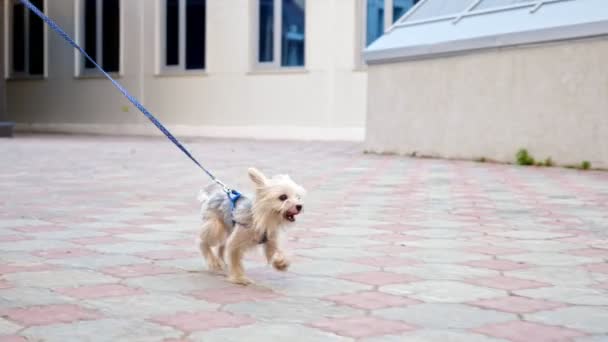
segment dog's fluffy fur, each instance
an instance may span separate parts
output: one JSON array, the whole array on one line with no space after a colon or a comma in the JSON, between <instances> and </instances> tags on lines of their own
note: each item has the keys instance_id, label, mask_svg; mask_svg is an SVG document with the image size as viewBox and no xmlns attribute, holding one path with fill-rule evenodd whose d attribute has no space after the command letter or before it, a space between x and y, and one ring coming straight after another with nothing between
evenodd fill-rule
<instances>
[{"instance_id":1,"label":"dog's fluffy fur","mask_svg":"<svg viewBox=\"0 0 608 342\"><path fill-rule=\"evenodd\" d=\"M199 248L211 271L222 271L228 265L229 280L238 284L246 285L252 283L245 275L242 263L242 259L246 251L262 244L268 262L277 270L284 271L288 268L289 262L280 247L278 239L281 227L293 222L302 209L302 198L306 191L286 175L279 175L269 178L254 168L250 168L248 174L255 187L255 196L251 198L244 195L238 200L233 210L231 203L224 191L219 185L214 184L201 191L199 195L199 200L202 204L202 229L200 235Z\"/></svg>"}]
</instances>

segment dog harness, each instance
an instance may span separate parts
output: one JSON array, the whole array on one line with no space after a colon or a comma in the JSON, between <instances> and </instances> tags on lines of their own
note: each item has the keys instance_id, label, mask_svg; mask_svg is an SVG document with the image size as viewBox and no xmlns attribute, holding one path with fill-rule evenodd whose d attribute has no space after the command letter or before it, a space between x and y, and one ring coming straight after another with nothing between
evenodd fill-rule
<instances>
[{"instance_id":1,"label":"dog harness","mask_svg":"<svg viewBox=\"0 0 608 342\"><path fill-rule=\"evenodd\" d=\"M234 217L233 212L236 207L237 201L241 198L242 194L234 189L229 189L231 190L226 192L228 197L230 201L231 207L232 223L232 227L233 229L238 222L234 219ZM267 232L264 232L261 238L258 242L258 244L264 244L268 242ZM245 227L245 224L241 226Z\"/></svg>"}]
</instances>

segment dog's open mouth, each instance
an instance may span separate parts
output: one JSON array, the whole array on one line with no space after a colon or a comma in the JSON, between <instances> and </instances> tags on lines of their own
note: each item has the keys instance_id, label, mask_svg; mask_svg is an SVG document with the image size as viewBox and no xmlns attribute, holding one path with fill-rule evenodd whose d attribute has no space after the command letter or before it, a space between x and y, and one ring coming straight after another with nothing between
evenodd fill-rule
<instances>
[{"instance_id":1,"label":"dog's open mouth","mask_svg":"<svg viewBox=\"0 0 608 342\"><path fill-rule=\"evenodd\" d=\"M291 222L295 222L296 218L295 220L295 214L289 213L289 212L284 215L285 219Z\"/></svg>"}]
</instances>

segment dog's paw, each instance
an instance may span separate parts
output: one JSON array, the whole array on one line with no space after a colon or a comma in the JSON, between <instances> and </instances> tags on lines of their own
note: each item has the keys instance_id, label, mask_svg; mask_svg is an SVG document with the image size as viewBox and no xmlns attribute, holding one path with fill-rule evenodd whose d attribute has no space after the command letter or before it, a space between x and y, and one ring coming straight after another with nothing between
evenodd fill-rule
<instances>
[{"instance_id":1,"label":"dog's paw","mask_svg":"<svg viewBox=\"0 0 608 342\"><path fill-rule=\"evenodd\" d=\"M245 277L241 276L230 276L228 280L233 283L236 284L245 286L249 285L253 283L254 282Z\"/></svg>"},{"instance_id":2,"label":"dog's paw","mask_svg":"<svg viewBox=\"0 0 608 342\"><path fill-rule=\"evenodd\" d=\"M272 263L273 267L277 270L280 271L286 271L288 268L290 264L290 262L285 258L281 256L282 257L275 258Z\"/></svg>"},{"instance_id":3,"label":"dog's paw","mask_svg":"<svg viewBox=\"0 0 608 342\"><path fill-rule=\"evenodd\" d=\"M208 267L209 271L217 273L219 273L223 272L224 268L221 262L217 261L212 261L208 263Z\"/></svg>"}]
</instances>

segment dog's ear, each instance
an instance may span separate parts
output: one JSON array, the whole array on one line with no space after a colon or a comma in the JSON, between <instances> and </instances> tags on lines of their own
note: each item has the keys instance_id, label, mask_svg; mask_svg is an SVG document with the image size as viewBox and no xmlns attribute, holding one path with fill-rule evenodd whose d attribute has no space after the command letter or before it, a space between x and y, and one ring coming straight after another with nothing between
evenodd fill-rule
<instances>
[{"instance_id":1,"label":"dog's ear","mask_svg":"<svg viewBox=\"0 0 608 342\"><path fill-rule=\"evenodd\" d=\"M265 186L267 182L267 178L266 177L263 173L258 170L254 168L249 168L248 171L249 178L253 181L252 182L256 184L256 186L261 187Z\"/></svg>"}]
</instances>

